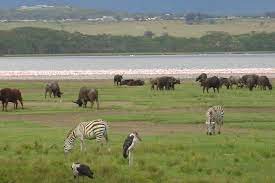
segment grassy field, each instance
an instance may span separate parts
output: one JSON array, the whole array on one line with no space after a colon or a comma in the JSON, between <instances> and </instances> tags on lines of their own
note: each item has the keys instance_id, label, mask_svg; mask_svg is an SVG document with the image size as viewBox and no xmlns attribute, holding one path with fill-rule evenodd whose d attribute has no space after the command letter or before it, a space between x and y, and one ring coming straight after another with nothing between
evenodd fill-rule
<instances>
[{"instance_id":1,"label":"grassy field","mask_svg":"<svg viewBox=\"0 0 275 183\"><path fill-rule=\"evenodd\" d=\"M131 22L99 23L95 23L87 21L67 22L12 22L0 23L0 30L8 30L19 27L26 27L26 26L47 28L66 31L71 32L80 32L86 34L93 35L102 34L125 35L131 35L136 36L143 35L144 32L149 30L153 32L158 36L165 32L166 32L170 35L180 37L199 37L205 34L210 31L223 31L235 35L252 32L252 31L259 32L273 32L275 29L275 20L271 19L270 20L250 19L241 19L239 20L229 20L219 21L214 24L204 23L191 25L185 24L181 21L163 21L141 22Z\"/></svg>"},{"instance_id":2,"label":"grassy field","mask_svg":"<svg viewBox=\"0 0 275 183\"><path fill-rule=\"evenodd\" d=\"M43 92L44 82L36 81L0 81L0 88L9 87L21 89L25 103L25 109L13 110L10 103L8 112L0 112L0 131L1 135L0 144L0 182L73 182L70 166L74 162L78 161L90 165L95 173L95 179L91 182L138 182L210 182L274 182L275 154L275 112L275 92L256 90L250 93L248 89L230 90L222 89L219 94L203 94L201 89L195 82L187 81L181 85L177 86L175 91L151 91L149 86L139 87L114 87L111 80L91 80L89 81L61 81L60 85L64 95L62 101L51 99L44 99ZM97 119L101 118L107 120L110 126L110 132L109 136L111 152L107 151L107 147L100 148L94 141L86 141L87 151L81 154L78 143L71 154L65 159L63 152L64 139L67 131L81 121ZM225 124L221 135L207 136L204 128L205 114L208 107L217 104L225 106ZM77 97L79 88L84 85L99 88L100 104L100 110L79 108L71 102ZM127 134L133 130L138 130L143 140L136 148L133 167L129 169L126 160L122 158L121 150L123 141Z\"/></svg>"}]
</instances>

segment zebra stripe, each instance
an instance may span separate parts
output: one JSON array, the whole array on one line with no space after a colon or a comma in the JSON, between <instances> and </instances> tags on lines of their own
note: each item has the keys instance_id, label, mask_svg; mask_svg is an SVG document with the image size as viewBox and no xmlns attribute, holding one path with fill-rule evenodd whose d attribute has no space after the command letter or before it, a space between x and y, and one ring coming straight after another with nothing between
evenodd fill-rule
<instances>
[{"instance_id":1,"label":"zebra stripe","mask_svg":"<svg viewBox=\"0 0 275 183\"><path fill-rule=\"evenodd\" d=\"M83 122L79 123L76 127L70 130L65 141L64 146L64 152L66 153L70 151L72 149L76 139L79 138L81 142L80 144L81 150L81 152L84 144L84 139L90 139L90 140L94 139L98 142L102 142L104 138L107 143L108 141L108 126L107 122L101 119L96 119L98 120L95 120L87 122Z\"/></svg>"},{"instance_id":2,"label":"zebra stripe","mask_svg":"<svg viewBox=\"0 0 275 183\"><path fill-rule=\"evenodd\" d=\"M206 123L207 127L207 134L215 134L215 130L216 124L218 127L218 132L220 135L221 126L223 125L224 121L224 111L223 107L218 105L219 106L214 106L208 109L206 113L206 117L207 119Z\"/></svg>"}]
</instances>

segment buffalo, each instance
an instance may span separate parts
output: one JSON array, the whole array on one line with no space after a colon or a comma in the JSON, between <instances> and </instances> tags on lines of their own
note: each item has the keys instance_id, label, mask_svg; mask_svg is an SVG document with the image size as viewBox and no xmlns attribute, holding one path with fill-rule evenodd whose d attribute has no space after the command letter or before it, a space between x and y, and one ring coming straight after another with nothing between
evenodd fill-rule
<instances>
[{"instance_id":1,"label":"buffalo","mask_svg":"<svg viewBox=\"0 0 275 183\"><path fill-rule=\"evenodd\" d=\"M60 89L59 85L57 81L52 82L48 83L47 83L45 87L45 99L47 95L48 92L51 99L52 94L54 95L54 99L56 97L60 98L63 93L60 91Z\"/></svg>"},{"instance_id":2,"label":"buffalo","mask_svg":"<svg viewBox=\"0 0 275 183\"><path fill-rule=\"evenodd\" d=\"M160 90L166 89L167 90L174 89L172 90L176 89L174 87L175 84L180 84L180 80L173 77L167 76L163 76L155 79L157 80L154 82L158 83L155 85L157 85L157 89ZM151 88L153 88L152 84L152 80L151 83Z\"/></svg>"},{"instance_id":3,"label":"buffalo","mask_svg":"<svg viewBox=\"0 0 275 183\"><path fill-rule=\"evenodd\" d=\"M203 94L205 90L206 87L207 92L208 94L208 89L211 88L213 88L214 91L214 93L216 88L218 93L219 93L220 81L218 77L214 76L209 78L208 78L204 81L201 82L201 84L203 87Z\"/></svg>"},{"instance_id":4,"label":"buffalo","mask_svg":"<svg viewBox=\"0 0 275 183\"><path fill-rule=\"evenodd\" d=\"M142 86L146 83L142 80L138 79L136 80L134 80L127 83L128 86Z\"/></svg>"},{"instance_id":5,"label":"buffalo","mask_svg":"<svg viewBox=\"0 0 275 183\"><path fill-rule=\"evenodd\" d=\"M167 89L171 89L174 90L175 88L175 84L181 84L180 79L177 79L173 77L171 77L169 81L169 88Z\"/></svg>"},{"instance_id":6,"label":"buffalo","mask_svg":"<svg viewBox=\"0 0 275 183\"><path fill-rule=\"evenodd\" d=\"M202 82L206 80L207 78L207 74L204 73L200 74L196 79L196 83L197 81L201 83L201 87L202 86Z\"/></svg>"},{"instance_id":7,"label":"buffalo","mask_svg":"<svg viewBox=\"0 0 275 183\"><path fill-rule=\"evenodd\" d=\"M250 91L254 90L252 89L257 86L257 79L254 77L251 76L247 78L246 81L246 85L249 89Z\"/></svg>"},{"instance_id":8,"label":"buffalo","mask_svg":"<svg viewBox=\"0 0 275 183\"><path fill-rule=\"evenodd\" d=\"M97 105L97 109L99 109L98 91L97 89L89 88L88 88L84 86L85 87L81 87L79 93L78 99L75 101L72 102L75 103L79 105L79 107L80 107L84 106L82 107L86 108L87 102L90 101L91 103L91 108L93 108L94 101L96 101Z\"/></svg>"},{"instance_id":9,"label":"buffalo","mask_svg":"<svg viewBox=\"0 0 275 183\"><path fill-rule=\"evenodd\" d=\"M23 110L24 106L23 108L23 101L21 93L19 89L15 89L5 88L0 90L0 99L2 102L2 111L7 111L8 102L10 102L14 103L14 109L17 109L18 103L17 101L19 101Z\"/></svg>"},{"instance_id":10,"label":"buffalo","mask_svg":"<svg viewBox=\"0 0 275 183\"><path fill-rule=\"evenodd\" d=\"M116 83L118 87L119 83L121 86L121 82L123 78L123 75L120 75L118 74L114 76L114 86Z\"/></svg>"},{"instance_id":11,"label":"buffalo","mask_svg":"<svg viewBox=\"0 0 275 183\"><path fill-rule=\"evenodd\" d=\"M145 82L139 79L136 80L132 79L125 79L127 80L122 80L121 83L121 85L136 86L141 86L145 84Z\"/></svg>"},{"instance_id":12,"label":"buffalo","mask_svg":"<svg viewBox=\"0 0 275 183\"><path fill-rule=\"evenodd\" d=\"M250 77L251 78L253 78L253 82L254 86L252 87L256 87L258 82L259 76L255 74L250 74L242 76L241 81L243 84L244 85L248 87L250 87L247 85L249 85L247 81ZM251 83L251 79L250 80L250 85Z\"/></svg>"},{"instance_id":13,"label":"buffalo","mask_svg":"<svg viewBox=\"0 0 275 183\"><path fill-rule=\"evenodd\" d=\"M235 85L238 87L242 88L244 83L242 79L240 77L236 76L231 76L228 78L230 86L231 90L232 89L234 84Z\"/></svg>"},{"instance_id":14,"label":"buffalo","mask_svg":"<svg viewBox=\"0 0 275 183\"><path fill-rule=\"evenodd\" d=\"M221 77L219 78L220 82L220 87L224 86L222 85L226 86L227 89L229 89L230 85L229 79L227 78Z\"/></svg>"},{"instance_id":15,"label":"buffalo","mask_svg":"<svg viewBox=\"0 0 275 183\"><path fill-rule=\"evenodd\" d=\"M260 76L258 79L258 85L260 86L261 90L266 90L266 88L267 86L269 90L272 90L272 85L269 80L268 77L264 76Z\"/></svg>"},{"instance_id":16,"label":"buffalo","mask_svg":"<svg viewBox=\"0 0 275 183\"><path fill-rule=\"evenodd\" d=\"M120 85L129 85L127 84L131 82L135 80L133 79L124 79L126 80L122 80L120 83Z\"/></svg>"},{"instance_id":17,"label":"buffalo","mask_svg":"<svg viewBox=\"0 0 275 183\"><path fill-rule=\"evenodd\" d=\"M158 78L150 78L149 83L150 81L151 86L151 90L154 90L155 89L155 85L157 85L157 82Z\"/></svg>"}]
</instances>

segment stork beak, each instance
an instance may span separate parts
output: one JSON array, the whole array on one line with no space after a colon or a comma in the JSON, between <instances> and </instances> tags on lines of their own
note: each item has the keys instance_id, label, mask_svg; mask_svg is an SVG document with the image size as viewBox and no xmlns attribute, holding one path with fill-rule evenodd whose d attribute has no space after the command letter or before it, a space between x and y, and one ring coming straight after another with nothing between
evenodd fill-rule
<instances>
[{"instance_id":1,"label":"stork beak","mask_svg":"<svg viewBox=\"0 0 275 183\"><path fill-rule=\"evenodd\" d=\"M74 103L79 104L75 101L71 101Z\"/></svg>"},{"instance_id":2,"label":"stork beak","mask_svg":"<svg viewBox=\"0 0 275 183\"><path fill-rule=\"evenodd\" d=\"M142 141L142 140L138 134L137 136L138 140L141 141Z\"/></svg>"}]
</instances>

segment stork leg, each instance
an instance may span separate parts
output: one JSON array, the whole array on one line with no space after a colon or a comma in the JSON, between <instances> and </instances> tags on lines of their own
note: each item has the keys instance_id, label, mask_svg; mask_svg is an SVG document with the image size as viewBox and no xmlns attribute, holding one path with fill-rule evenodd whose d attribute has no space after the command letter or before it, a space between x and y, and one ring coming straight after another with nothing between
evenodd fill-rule
<instances>
[{"instance_id":1,"label":"stork leg","mask_svg":"<svg viewBox=\"0 0 275 183\"><path fill-rule=\"evenodd\" d=\"M128 162L129 162L129 166L131 166L131 151L129 151L129 155L128 159L129 157Z\"/></svg>"},{"instance_id":2,"label":"stork leg","mask_svg":"<svg viewBox=\"0 0 275 183\"><path fill-rule=\"evenodd\" d=\"M132 166L133 164L133 154L130 150L129 152L129 166Z\"/></svg>"},{"instance_id":3,"label":"stork leg","mask_svg":"<svg viewBox=\"0 0 275 183\"><path fill-rule=\"evenodd\" d=\"M131 166L133 166L133 163L134 157L132 152L131 159Z\"/></svg>"}]
</instances>

